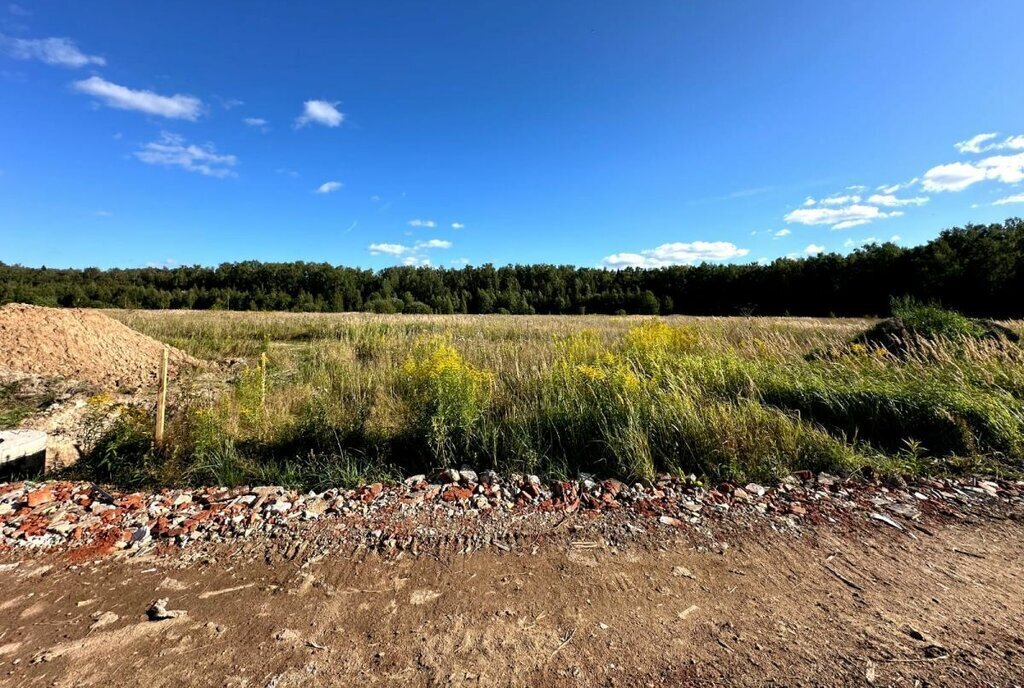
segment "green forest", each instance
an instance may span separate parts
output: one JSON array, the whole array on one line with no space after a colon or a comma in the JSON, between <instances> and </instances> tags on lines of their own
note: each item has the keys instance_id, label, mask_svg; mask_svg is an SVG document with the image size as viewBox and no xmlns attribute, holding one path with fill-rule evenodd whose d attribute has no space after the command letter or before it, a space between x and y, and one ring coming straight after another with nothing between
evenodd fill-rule
<instances>
[{"instance_id":1,"label":"green forest","mask_svg":"<svg viewBox=\"0 0 1024 688\"><path fill-rule=\"evenodd\" d=\"M306 262L268 263L249 261L209 267L114 269L61 269L0 264L0 303L18 302L49 306L106 308L268 310L319 312L366 311L383 313L638 314L860 316L887 314L892 297L909 296L978 316L1003 318L1024 317L1024 221L1014 217L1002 223L949 228L927 244L907 248L891 243L867 245L846 255L831 253L800 259L780 258L769 264L675 266L662 268L613 270L550 265L473 266L457 269L422 267L392 267L377 271Z\"/></svg>"}]
</instances>

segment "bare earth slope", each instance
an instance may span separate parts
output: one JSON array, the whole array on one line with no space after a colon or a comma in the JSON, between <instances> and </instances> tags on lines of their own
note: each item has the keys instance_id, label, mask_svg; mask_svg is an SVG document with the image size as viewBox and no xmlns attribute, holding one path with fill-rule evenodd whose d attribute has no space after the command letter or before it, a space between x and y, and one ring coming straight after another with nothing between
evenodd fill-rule
<instances>
[{"instance_id":1,"label":"bare earth slope","mask_svg":"<svg viewBox=\"0 0 1024 688\"><path fill-rule=\"evenodd\" d=\"M143 387L155 384L164 345L95 310L83 309L58 309L18 304L9 304L0 308L0 372L5 368L13 371L85 381L110 389ZM181 366L194 365L198 362L180 350L170 348L169 365L172 377Z\"/></svg>"},{"instance_id":2,"label":"bare earth slope","mask_svg":"<svg viewBox=\"0 0 1024 688\"><path fill-rule=\"evenodd\" d=\"M242 543L121 560L109 558L72 565L64 554L9 560L0 571L0 684L15 686L260 686L403 685L501 686L766 685L970 685L1012 685L1024 675L1024 600L1022 596L1024 523L1013 515L930 525L915 535L878 525L847 533L826 525L798 537L763 527L736 533L722 554L699 550L681 534L620 549L573 547L571 541L542 543L533 549L438 556L388 556L364 551L290 559L270 549L260 556ZM148 621L145 612L156 598L169 598L168 608L187 612L172 620Z\"/></svg>"}]
</instances>

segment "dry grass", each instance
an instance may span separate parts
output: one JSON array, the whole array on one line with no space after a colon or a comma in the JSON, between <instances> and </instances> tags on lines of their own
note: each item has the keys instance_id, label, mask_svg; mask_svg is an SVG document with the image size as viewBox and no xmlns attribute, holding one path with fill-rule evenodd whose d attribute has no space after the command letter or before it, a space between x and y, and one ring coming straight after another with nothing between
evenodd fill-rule
<instances>
[{"instance_id":1,"label":"dry grass","mask_svg":"<svg viewBox=\"0 0 1024 688\"><path fill-rule=\"evenodd\" d=\"M848 341L872 323L860 319L633 317L597 316L421 316L403 315L116 311L111 314L132 327L206 359L246 358L247 365L223 394L196 385L175 404L170 450L138 457L109 444L100 446L112 468L106 477L156 481L333 483L458 464L570 476L582 471L645 479L660 471L696 472L717 479L772 479L799 468L840 471L873 470L902 473L975 470L1019 471L1024 440L1024 361L1018 349L991 342L922 342L906 360L876 352L849 350ZM810 352L833 350L839 355L807 361ZM266 372L256 364L262 351L269 356Z\"/></svg>"}]
</instances>

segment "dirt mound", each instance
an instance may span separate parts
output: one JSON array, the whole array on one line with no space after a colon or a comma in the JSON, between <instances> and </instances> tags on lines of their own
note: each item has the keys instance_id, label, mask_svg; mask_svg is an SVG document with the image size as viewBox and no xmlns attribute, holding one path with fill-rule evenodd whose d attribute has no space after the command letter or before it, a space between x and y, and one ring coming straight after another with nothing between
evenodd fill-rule
<instances>
[{"instance_id":1,"label":"dirt mound","mask_svg":"<svg viewBox=\"0 0 1024 688\"><path fill-rule=\"evenodd\" d=\"M853 340L853 344L861 344L869 348L883 348L893 353L899 354L904 353L911 347L915 340L930 340L936 338L933 334L914 327L897 316L880 322ZM956 339L969 339L1002 341L1017 344L1020 340L1020 336L1012 330L993 321L970 319L971 331L957 335L938 334Z\"/></svg>"},{"instance_id":2,"label":"dirt mound","mask_svg":"<svg viewBox=\"0 0 1024 688\"><path fill-rule=\"evenodd\" d=\"M6 368L20 372L86 381L110 389L132 388L156 385L164 345L97 311L84 309L58 309L18 304L9 304L0 308L0 372ZM169 369L172 378L182 369L197 365L199 361L177 349L170 348Z\"/></svg>"}]
</instances>

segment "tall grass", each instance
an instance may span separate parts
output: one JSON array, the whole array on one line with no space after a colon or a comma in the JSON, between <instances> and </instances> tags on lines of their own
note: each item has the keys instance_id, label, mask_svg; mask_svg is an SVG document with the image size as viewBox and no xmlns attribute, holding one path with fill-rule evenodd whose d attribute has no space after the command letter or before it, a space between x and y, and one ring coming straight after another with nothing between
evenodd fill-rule
<instances>
[{"instance_id":1,"label":"tall grass","mask_svg":"<svg viewBox=\"0 0 1024 688\"><path fill-rule=\"evenodd\" d=\"M845 346L870 323L852 320L705 318L418 316L123 312L116 315L135 328L210 359L247 358L239 373L205 374L183 386L175 396L167 446L157 453L147 441L148 425L131 417L104 434L84 463L110 481L224 483L345 484L466 463L478 468L568 476L586 472L646 481L660 471L695 473L714 479L771 481L793 470L912 472L979 470L1019 473L1024 465L1024 355L1002 342L921 342L900 358ZM845 350L844 355L806 361L807 352L824 349Z\"/></svg>"}]
</instances>

